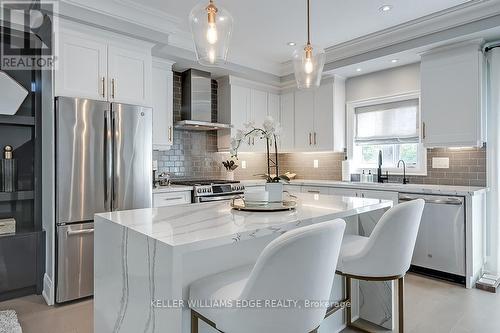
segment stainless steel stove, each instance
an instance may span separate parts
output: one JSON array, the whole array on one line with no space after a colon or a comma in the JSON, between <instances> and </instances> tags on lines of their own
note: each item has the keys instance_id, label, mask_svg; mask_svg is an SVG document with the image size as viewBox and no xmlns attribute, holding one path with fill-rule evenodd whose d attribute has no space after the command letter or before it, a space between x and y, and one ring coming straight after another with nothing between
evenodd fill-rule
<instances>
[{"instance_id":1,"label":"stainless steel stove","mask_svg":"<svg viewBox=\"0 0 500 333\"><path fill-rule=\"evenodd\" d=\"M173 180L172 183L176 185L193 186L192 202L195 203L217 201L230 200L236 196L243 194L245 188L239 181L217 180Z\"/></svg>"}]
</instances>

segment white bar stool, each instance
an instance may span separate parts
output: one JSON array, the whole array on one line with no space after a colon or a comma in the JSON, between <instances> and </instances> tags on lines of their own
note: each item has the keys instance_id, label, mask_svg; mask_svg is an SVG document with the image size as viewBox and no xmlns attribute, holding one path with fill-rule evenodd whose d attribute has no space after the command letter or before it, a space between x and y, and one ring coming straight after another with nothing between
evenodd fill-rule
<instances>
[{"instance_id":1,"label":"white bar stool","mask_svg":"<svg viewBox=\"0 0 500 333\"><path fill-rule=\"evenodd\" d=\"M254 266L242 267L206 277L194 282L190 287L191 323L191 333L198 333L198 319L202 320L220 332L233 333L267 333L276 332L299 333L315 332L325 317L326 308L318 307L300 308L296 307L284 308L263 307L255 308L243 308L238 306L217 308L198 306L193 306L193 302L204 301L240 301L309 300L329 300L333 283L345 225L344 220L337 220L321 223L292 230L287 232L271 242L263 251Z\"/></svg>"},{"instance_id":2,"label":"white bar stool","mask_svg":"<svg viewBox=\"0 0 500 333\"><path fill-rule=\"evenodd\" d=\"M346 235L343 240L337 269L337 273L346 277L346 301L352 304L351 295L351 279L370 281L387 281L398 280L398 300L399 324L398 328L400 333L404 333L404 277L410 266L421 218L425 203L422 199L412 201L400 204L388 210L378 222L369 237ZM351 307L347 307L347 326L356 328L369 333L366 329L356 326L352 322Z\"/></svg>"}]
</instances>

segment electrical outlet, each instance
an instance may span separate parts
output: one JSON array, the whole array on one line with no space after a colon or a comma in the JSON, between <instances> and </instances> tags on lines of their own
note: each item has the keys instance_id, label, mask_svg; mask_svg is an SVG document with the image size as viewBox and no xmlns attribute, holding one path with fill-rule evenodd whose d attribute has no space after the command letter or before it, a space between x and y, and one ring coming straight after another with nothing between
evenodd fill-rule
<instances>
[{"instance_id":1,"label":"electrical outlet","mask_svg":"<svg viewBox=\"0 0 500 333\"><path fill-rule=\"evenodd\" d=\"M319 160L314 160L313 163L313 167L315 168L319 168Z\"/></svg>"},{"instance_id":2,"label":"electrical outlet","mask_svg":"<svg viewBox=\"0 0 500 333\"><path fill-rule=\"evenodd\" d=\"M247 167L247 163L244 159L243 161L242 159L241 164L242 169L246 169Z\"/></svg>"},{"instance_id":3,"label":"electrical outlet","mask_svg":"<svg viewBox=\"0 0 500 333\"><path fill-rule=\"evenodd\" d=\"M432 160L432 168L437 169L448 169L449 167L449 158L447 157L433 157Z\"/></svg>"}]
</instances>

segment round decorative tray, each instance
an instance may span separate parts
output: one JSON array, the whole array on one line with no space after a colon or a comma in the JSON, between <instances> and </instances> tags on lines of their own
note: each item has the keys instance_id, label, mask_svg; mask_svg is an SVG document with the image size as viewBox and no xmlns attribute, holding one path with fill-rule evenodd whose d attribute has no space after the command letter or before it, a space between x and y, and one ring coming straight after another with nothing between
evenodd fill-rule
<instances>
[{"instance_id":1,"label":"round decorative tray","mask_svg":"<svg viewBox=\"0 0 500 333\"><path fill-rule=\"evenodd\" d=\"M293 210L297 207L297 202L292 200L287 200L274 202L250 201L246 201L241 197L237 197L231 200L231 207L236 210L243 211L266 212L285 211L289 210Z\"/></svg>"}]
</instances>

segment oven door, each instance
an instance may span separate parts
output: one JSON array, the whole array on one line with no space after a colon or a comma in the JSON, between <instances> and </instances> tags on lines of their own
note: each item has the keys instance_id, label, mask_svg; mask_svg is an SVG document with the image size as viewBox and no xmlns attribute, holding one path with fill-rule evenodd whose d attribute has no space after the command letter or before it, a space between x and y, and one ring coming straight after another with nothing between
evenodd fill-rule
<instances>
[{"instance_id":1,"label":"oven door","mask_svg":"<svg viewBox=\"0 0 500 333\"><path fill-rule=\"evenodd\" d=\"M242 192L240 193L223 194L219 195L213 196L195 197L195 202L197 203L208 202L223 201L227 201L231 200L236 197L241 195L243 194Z\"/></svg>"}]
</instances>

